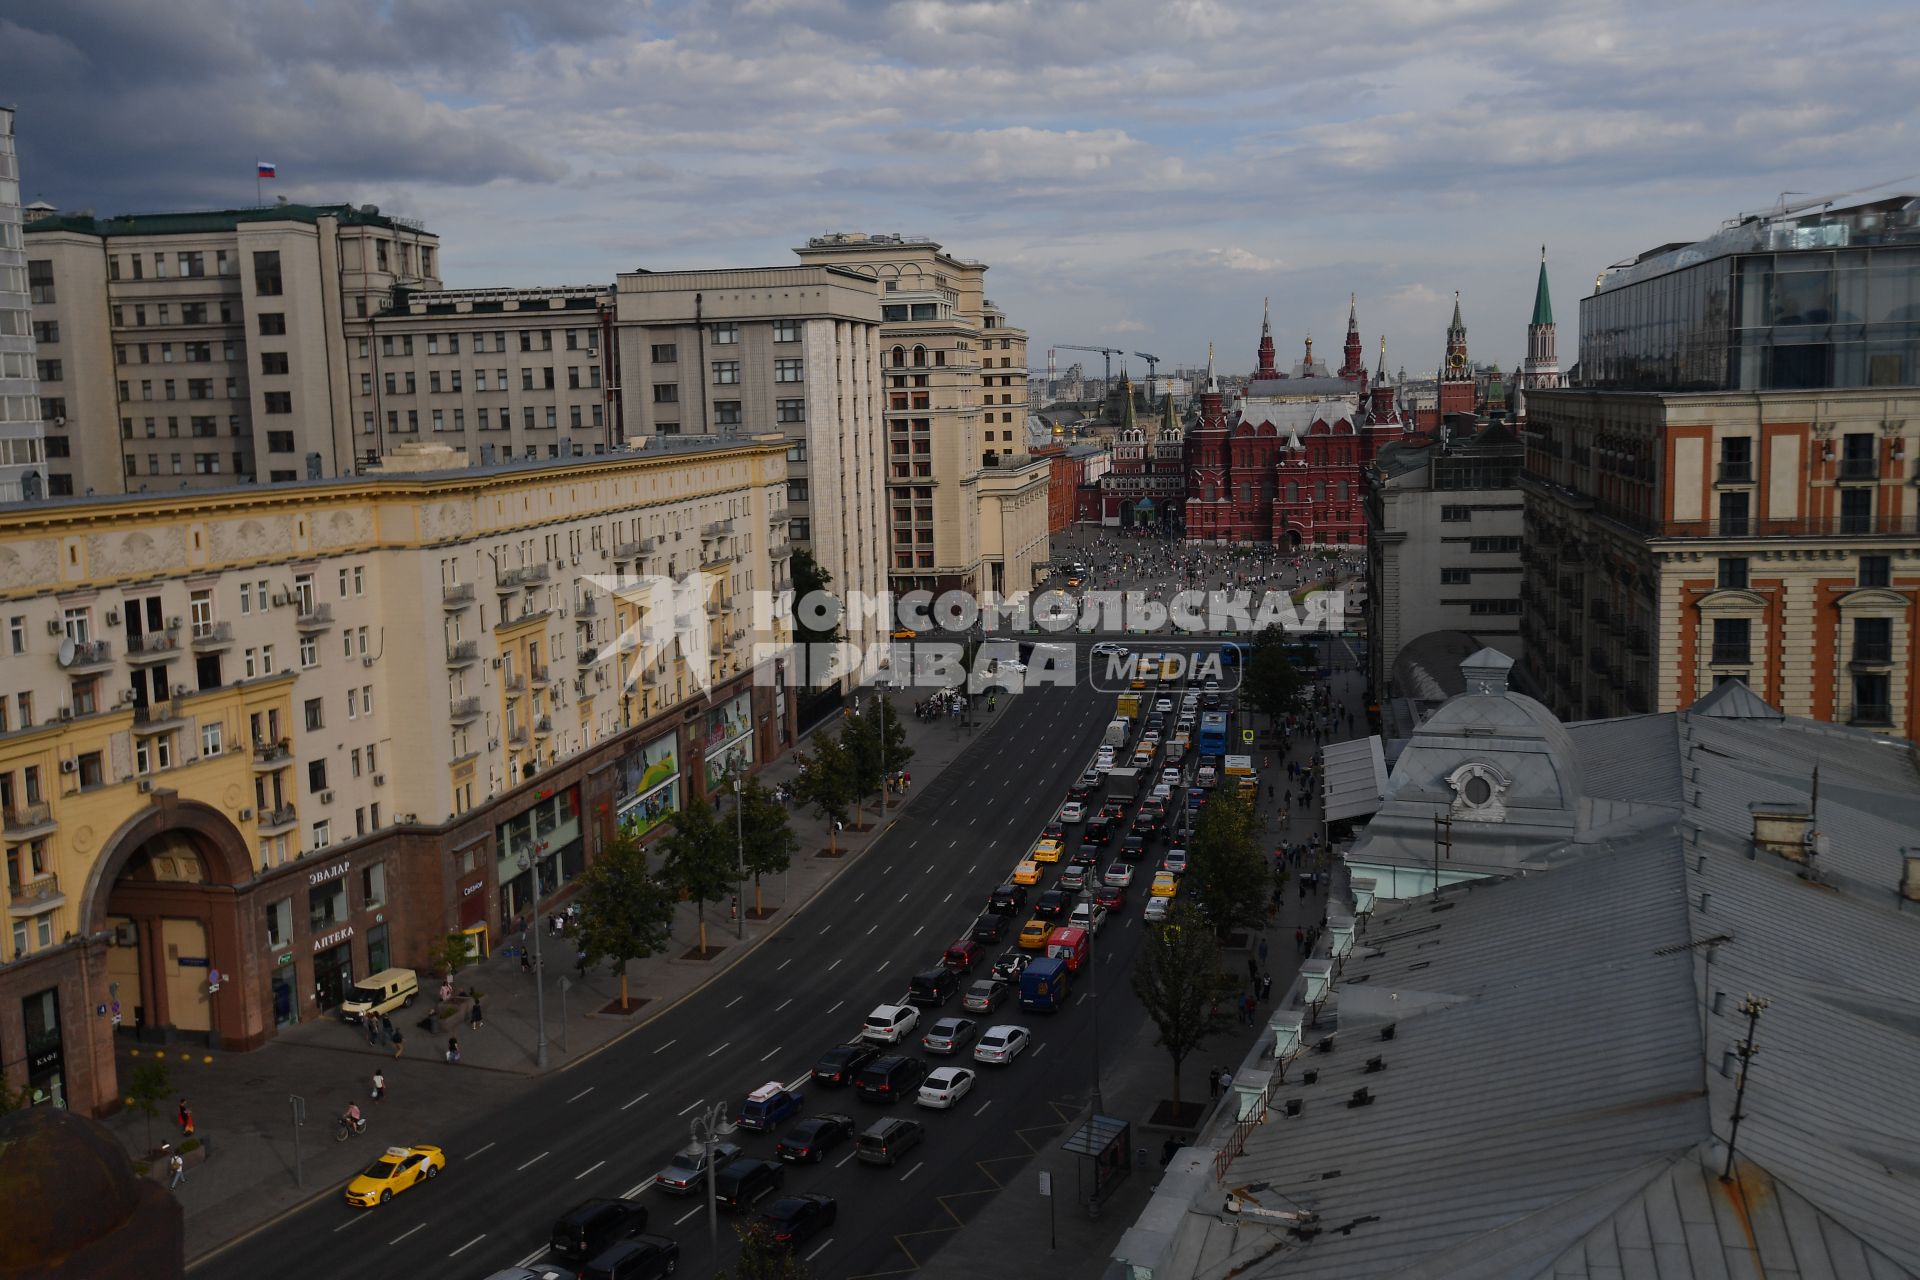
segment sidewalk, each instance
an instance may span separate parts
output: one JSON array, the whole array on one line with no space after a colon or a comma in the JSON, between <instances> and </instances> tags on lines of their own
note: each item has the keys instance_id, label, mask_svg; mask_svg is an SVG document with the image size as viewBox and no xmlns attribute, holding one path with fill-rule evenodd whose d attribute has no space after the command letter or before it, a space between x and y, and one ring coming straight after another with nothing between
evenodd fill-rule
<instances>
[{"instance_id":1,"label":"sidewalk","mask_svg":"<svg viewBox=\"0 0 1920 1280\"><path fill-rule=\"evenodd\" d=\"M140 1062L165 1061L173 1091L152 1123L152 1142L179 1142L174 1103L186 1097L208 1154L176 1192L185 1210L186 1255L192 1260L317 1195L331 1195L388 1137L440 1132L508 1102L534 1076L539 1030L534 980L513 957L497 955L456 975L457 991L480 990L485 1021L477 1030L462 1021L429 1034L418 1025L436 994L429 986L412 1008L391 1015L405 1048L397 1060L390 1044L370 1045L364 1028L328 1017L287 1029L261 1049L243 1055L124 1045L117 1047L122 1082ZM633 1013L604 1012L619 996L619 980L601 967L579 975L568 939L542 937L548 1069L562 1068L611 1043L696 991L747 953L858 858L886 826L871 801L863 813L870 830L838 833L839 857L817 856L828 844L827 824L806 810L790 811L800 847L790 870L763 883L764 919L730 921L726 902L706 906L710 959L685 959L699 945L696 906L681 904L665 954L628 965L628 988L638 1007ZM891 694L914 755L907 767L915 784L884 815L892 819L973 744L982 730L913 718L911 693ZM147 1118L129 1106L105 1121L137 1159L148 1150ZM377 1134L336 1143L335 1120L352 1100L377 1124ZM296 1185L291 1095L305 1099L306 1122L298 1137L305 1186ZM793 780L798 770L791 752L757 774L768 787ZM369 1095L375 1069L387 1076L389 1096L376 1104ZM453 1067L444 1058L448 1035L458 1036L462 1061ZM749 881L740 906L749 916L754 898Z\"/></svg>"}]
</instances>

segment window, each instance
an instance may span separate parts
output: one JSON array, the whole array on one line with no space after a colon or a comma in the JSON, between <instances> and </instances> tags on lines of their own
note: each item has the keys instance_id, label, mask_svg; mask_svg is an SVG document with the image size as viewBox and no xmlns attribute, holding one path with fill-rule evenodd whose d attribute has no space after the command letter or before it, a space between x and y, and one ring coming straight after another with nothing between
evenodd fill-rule
<instances>
[{"instance_id":1,"label":"window","mask_svg":"<svg viewBox=\"0 0 1920 1280\"><path fill-rule=\"evenodd\" d=\"M1463 568L1443 568L1440 572L1440 581L1442 585L1465 585L1471 583L1471 570Z\"/></svg>"},{"instance_id":2,"label":"window","mask_svg":"<svg viewBox=\"0 0 1920 1280\"><path fill-rule=\"evenodd\" d=\"M317 640L312 636L302 636L299 641L299 664L302 669L308 669L317 666Z\"/></svg>"},{"instance_id":3,"label":"window","mask_svg":"<svg viewBox=\"0 0 1920 1280\"><path fill-rule=\"evenodd\" d=\"M1746 437L1732 437L1721 440L1721 456L1719 480L1724 483L1750 483L1752 479L1752 440Z\"/></svg>"},{"instance_id":4,"label":"window","mask_svg":"<svg viewBox=\"0 0 1920 1280\"><path fill-rule=\"evenodd\" d=\"M359 692L357 688L349 688L346 692L347 719L351 721L358 718L359 702Z\"/></svg>"},{"instance_id":5,"label":"window","mask_svg":"<svg viewBox=\"0 0 1920 1280\"><path fill-rule=\"evenodd\" d=\"M310 761L307 767L308 775L308 787L310 792L318 793L327 789L327 769L325 759Z\"/></svg>"},{"instance_id":6,"label":"window","mask_svg":"<svg viewBox=\"0 0 1920 1280\"><path fill-rule=\"evenodd\" d=\"M1892 620L1888 618L1855 618L1853 626L1853 647L1852 660L1856 663L1883 664L1890 663L1892 658Z\"/></svg>"},{"instance_id":7,"label":"window","mask_svg":"<svg viewBox=\"0 0 1920 1280\"><path fill-rule=\"evenodd\" d=\"M1469 506L1455 505L1449 505L1441 507L1441 521L1446 522L1471 522L1473 509Z\"/></svg>"},{"instance_id":8,"label":"window","mask_svg":"<svg viewBox=\"0 0 1920 1280\"><path fill-rule=\"evenodd\" d=\"M1722 589L1746 589L1749 585L1749 560L1745 557L1721 557L1718 562L1718 587Z\"/></svg>"},{"instance_id":9,"label":"window","mask_svg":"<svg viewBox=\"0 0 1920 1280\"><path fill-rule=\"evenodd\" d=\"M384 904L386 900L386 890L384 868L384 861L361 868L361 877L362 904L364 908L372 908ZM378 826L377 814L378 810L376 805L374 824Z\"/></svg>"},{"instance_id":10,"label":"window","mask_svg":"<svg viewBox=\"0 0 1920 1280\"><path fill-rule=\"evenodd\" d=\"M1839 464L1839 479L1844 481L1853 480L1873 480L1878 478L1879 468L1876 452L1876 436L1870 432L1844 434L1842 438L1842 452Z\"/></svg>"},{"instance_id":11,"label":"window","mask_svg":"<svg viewBox=\"0 0 1920 1280\"><path fill-rule=\"evenodd\" d=\"M50 304L56 301L51 260L29 260L28 265L28 279L31 302L37 304L45 303Z\"/></svg>"},{"instance_id":12,"label":"window","mask_svg":"<svg viewBox=\"0 0 1920 1280\"><path fill-rule=\"evenodd\" d=\"M773 321L773 341L778 342L796 342L800 340L801 334L801 326L799 320L787 319Z\"/></svg>"},{"instance_id":13,"label":"window","mask_svg":"<svg viewBox=\"0 0 1920 1280\"><path fill-rule=\"evenodd\" d=\"M799 359L781 359L775 361L775 381L781 383L795 383L803 380L803 362Z\"/></svg>"},{"instance_id":14,"label":"window","mask_svg":"<svg viewBox=\"0 0 1920 1280\"><path fill-rule=\"evenodd\" d=\"M724 385L738 384L740 380L740 362L736 360L716 361L712 363L712 379L715 384Z\"/></svg>"},{"instance_id":15,"label":"window","mask_svg":"<svg viewBox=\"0 0 1920 1280\"><path fill-rule=\"evenodd\" d=\"M263 397L265 414L276 415L290 414L292 410L290 392L266 392Z\"/></svg>"},{"instance_id":16,"label":"window","mask_svg":"<svg viewBox=\"0 0 1920 1280\"><path fill-rule=\"evenodd\" d=\"M1873 523L1873 488L1847 488L1840 492L1840 531L1844 534L1861 534L1871 532Z\"/></svg>"},{"instance_id":17,"label":"window","mask_svg":"<svg viewBox=\"0 0 1920 1280\"><path fill-rule=\"evenodd\" d=\"M76 759L80 785L83 789L97 787L103 784L105 780L103 757L99 751L80 753ZM23 711L23 728L29 719Z\"/></svg>"},{"instance_id":18,"label":"window","mask_svg":"<svg viewBox=\"0 0 1920 1280\"><path fill-rule=\"evenodd\" d=\"M779 423L803 423L805 419L805 401L796 397L776 400L776 418Z\"/></svg>"},{"instance_id":19,"label":"window","mask_svg":"<svg viewBox=\"0 0 1920 1280\"><path fill-rule=\"evenodd\" d=\"M717 425L726 426L736 426L742 423L742 407L740 401L716 401L714 405Z\"/></svg>"},{"instance_id":20,"label":"window","mask_svg":"<svg viewBox=\"0 0 1920 1280\"><path fill-rule=\"evenodd\" d=\"M255 251L253 255L255 290L258 296L279 296L282 292L282 280L280 258L278 251Z\"/></svg>"},{"instance_id":21,"label":"window","mask_svg":"<svg viewBox=\"0 0 1920 1280\"><path fill-rule=\"evenodd\" d=\"M651 344L651 358L654 363L677 363L677 343Z\"/></svg>"},{"instance_id":22,"label":"window","mask_svg":"<svg viewBox=\"0 0 1920 1280\"><path fill-rule=\"evenodd\" d=\"M26 634L26 618L22 615L14 615L9 620L9 631L10 649L13 654L23 654L26 650L25 640Z\"/></svg>"},{"instance_id":23,"label":"window","mask_svg":"<svg viewBox=\"0 0 1920 1280\"><path fill-rule=\"evenodd\" d=\"M286 333L285 313L258 313L257 318L257 331L262 336L280 336ZM364 348L365 339L362 339L363 347L361 355L367 354Z\"/></svg>"},{"instance_id":24,"label":"window","mask_svg":"<svg viewBox=\"0 0 1920 1280\"><path fill-rule=\"evenodd\" d=\"M1729 491L1719 494L1719 533L1723 536L1746 536L1749 532L1750 493L1746 491Z\"/></svg>"},{"instance_id":25,"label":"window","mask_svg":"<svg viewBox=\"0 0 1920 1280\"><path fill-rule=\"evenodd\" d=\"M290 944L292 939L292 900L290 896L267 905L264 911L267 941L270 950L277 950Z\"/></svg>"},{"instance_id":26,"label":"window","mask_svg":"<svg viewBox=\"0 0 1920 1280\"><path fill-rule=\"evenodd\" d=\"M63 380L63 361L56 359L36 360L36 370L39 381L44 382L58 382Z\"/></svg>"},{"instance_id":27,"label":"window","mask_svg":"<svg viewBox=\"0 0 1920 1280\"><path fill-rule=\"evenodd\" d=\"M339 877L311 888L308 893L310 930L316 933L324 932L347 921L348 909L345 877ZM313 825L315 836L313 848L324 847L327 841L322 834L328 824L320 822Z\"/></svg>"},{"instance_id":28,"label":"window","mask_svg":"<svg viewBox=\"0 0 1920 1280\"><path fill-rule=\"evenodd\" d=\"M1853 723L1875 725L1888 725L1892 724L1891 683L1888 674L1857 672L1852 676L1854 701L1850 718Z\"/></svg>"},{"instance_id":29,"label":"window","mask_svg":"<svg viewBox=\"0 0 1920 1280\"><path fill-rule=\"evenodd\" d=\"M731 323L714 324L711 329L711 339L714 343L724 345L739 343L739 329L737 324Z\"/></svg>"},{"instance_id":30,"label":"window","mask_svg":"<svg viewBox=\"0 0 1920 1280\"><path fill-rule=\"evenodd\" d=\"M1750 662L1750 620L1745 618L1715 618L1713 622L1712 662L1716 665L1743 665Z\"/></svg>"},{"instance_id":31,"label":"window","mask_svg":"<svg viewBox=\"0 0 1920 1280\"><path fill-rule=\"evenodd\" d=\"M676 422L660 422L656 428L657 434L670 436L680 434L680 424Z\"/></svg>"},{"instance_id":32,"label":"window","mask_svg":"<svg viewBox=\"0 0 1920 1280\"><path fill-rule=\"evenodd\" d=\"M654 404L673 404L678 403L678 384L654 384L652 390L652 398Z\"/></svg>"},{"instance_id":33,"label":"window","mask_svg":"<svg viewBox=\"0 0 1920 1280\"><path fill-rule=\"evenodd\" d=\"M1477 554L1484 553L1506 553L1517 552L1520 547L1520 538L1516 536L1502 537L1474 537L1469 540L1470 551ZM1323 493L1320 500L1324 500Z\"/></svg>"},{"instance_id":34,"label":"window","mask_svg":"<svg viewBox=\"0 0 1920 1280\"><path fill-rule=\"evenodd\" d=\"M1862 587L1890 587L1890 557L1883 555L1864 555L1859 558L1858 577L1858 585Z\"/></svg>"},{"instance_id":35,"label":"window","mask_svg":"<svg viewBox=\"0 0 1920 1280\"><path fill-rule=\"evenodd\" d=\"M788 532L791 540L803 542L810 540L810 519L804 518L796 518L789 521L788 526Z\"/></svg>"},{"instance_id":36,"label":"window","mask_svg":"<svg viewBox=\"0 0 1920 1280\"><path fill-rule=\"evenodd\" d=\"M304 704L305 729L310 732L318 731L324 728L323 699L314 698L306 700ZM352 706L351 701L349 705L350 719Z\"/></svg>"},{"instance_id":37,"label":"window","mask_svg":"<svg viewBox=\"0 0 1920 1280\"><path fill-rule=\"evenodd\" d=\"M790 445L787 454L788 461L796 463L805 463L807 459L807 449L805 440L797 440Z\"/></svg>"},{"instance_id":38,"label":"window","mask_svg":"<svg viewBox=\"0 0 1920 1280\"><path fill-rule=\"evenodd\" d=\"M1520 611L1520 602L1516 600L1474 600L1469 603L1469 613L1474 616L1500 616L1517 615Z\"/></svg>"},{"instance_id":39,"label":"window","mask_svg":"<svg viewBox=\"0 0 1920 1280\"><path fill-rule=\"evenodd\" d=\"M263 375L286 375L289 371L288 354L283 352L262 352L260 356L261 362L261 371ZM191 348L193 344L189 344L190 348L189 354L191 359Z\"/></svg>"},{"instance_id":40,"label":"window","mask_svg":"<svg viewBox=\"0 0 1920 1280\"><path fill-rule=\"evenodd\" d=\"M802 478L787 481L787 497L790 502L803 502L808 500L808 482Z\"/></svg>"},{"instance_id":41,"label":"window","mask_svg":"<svg viewBox=\"0 0 1920 1280\"><path fill-rule=\"evenodd\" d=\"M294 451L294 433L290 431L267 431L268 451L274 453L290 453Z\"/></svg>"}]
</instances>

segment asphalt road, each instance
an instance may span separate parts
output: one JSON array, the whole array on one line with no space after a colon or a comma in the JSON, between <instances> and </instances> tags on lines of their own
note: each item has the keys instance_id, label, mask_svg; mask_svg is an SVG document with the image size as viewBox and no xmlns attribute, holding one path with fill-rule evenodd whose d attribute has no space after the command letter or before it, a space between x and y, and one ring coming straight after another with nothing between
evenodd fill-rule
<instances>
[{"instance_id":1,"label":"asphalt road","mask_svg":"<svg viewBox=\"0 0 1920 1280\"><path fill-rule=\"evenodd\" d=\"M682 1275L710 1275L704 1198L668 1196L646 1185L672 1152L688 1141L690 1116L722 1098L734 1105L762 1081L798 1081L824 1049L853 1037L872 1005L901 998L909 974L930 966L978 913L989 891L1006 878L1090 757L1111 713L1113 695L1084 686L1005 696L980 729L985 741L915 798L911 811L766 943L699 992L602 1053L530 1085L509 1108L452 1133L383 1133L386 1140L440 1144L450 1161L440 1177L373 1211L355 1211L329 1197L268 1226L195 1269L198 1277L473 1276L541 1257L552 1220L585 1198L634 1193L651 1209L650 1228L682 1243ZM892 1110L925 1122L929 1138L896 1169L876 1168L834 1155L825 1165L788 1168L787 1191L824 1191L840 1201L837 1225L805 1247L817 1276L907 1275L1001 1186L1032 1195L1017 1177L1026 1159L1085 1107L1091 1077L1094 1013L1083 982L1071 1007L1053 1016L1024 1014L1014 1003L986 1019L1028 1024L1035 1043L1008 1069L982 1068L973 1094L947 1114L899 1103ZM1095 943L1102 1044L1130 1040L1144 1016L1125 981L1141 930L1144 878ZM846 1110L863 1126L887 1111L851 1093L807 1086L807 1111ZM748 1154L771 1158L775 1134L734 1136ZM720 1266L731 1262L733 1220L722 1210Z\"/></svg>"}]
</instances>

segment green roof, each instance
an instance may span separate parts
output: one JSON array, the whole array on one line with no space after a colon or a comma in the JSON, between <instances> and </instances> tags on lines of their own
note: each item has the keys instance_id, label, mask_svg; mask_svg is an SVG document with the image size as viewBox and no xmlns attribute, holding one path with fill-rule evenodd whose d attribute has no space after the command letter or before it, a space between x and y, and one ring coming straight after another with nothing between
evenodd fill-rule
<instances>
[{"instance_id":1,"label":"green roof","mask_svg":"<svg viewBox=\"0 0 1920 1280\"><path fill-rule=\"evenodd\" d=\"M141 235L200 234L235 230L240 223L298 222L315 225L321 217L332 217L347 225L367 225L394 228L402 226L391 217L348 204L318 205L289 204L241 209L119 215L104 219L83 215L58 214L34 220L26 225L27 232L66 231L104 237Z\"/></svg>"},{"instance_id":2,"label":"green roof","mask_svg":"<svg viewBox=\"0 0 1920 1280\"><path fill-rule=\"evenodd\" d=\"M1532 316L1530 324L1534 326L1550 325L1554 324L1549 293L1549 289L1545 258L1545 250L1543 245L1541 261Z\"/></svg>"}]
</instances>

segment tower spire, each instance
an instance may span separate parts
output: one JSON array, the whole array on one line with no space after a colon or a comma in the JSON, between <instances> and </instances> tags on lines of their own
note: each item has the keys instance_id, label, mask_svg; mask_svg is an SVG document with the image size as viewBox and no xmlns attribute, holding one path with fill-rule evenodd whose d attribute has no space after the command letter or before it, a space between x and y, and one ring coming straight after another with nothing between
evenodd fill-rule
<instances>
[{"instance_id":1,"label":"tower spire","mask_svg":"<svg viewBox=\"0 0 1920 1280\"><path fill-rule=\"evenodd\" d=\"M1273 379L1279 376L1275 363L1275 352L1270 323L1270 300L1263 298L1263 315L1261 333L1257 349L1255 379Z\"/></svg>"},{"instance_id":2,"label":"tower spire","mask_svg":"<svg viewBox=\"0 0 1920 1280\"><path fill-rule=\"evenodd\" d=\"M1357 294L1350 294L1350 305L1348 327L1343 348L1343 362L1337 374L1343 380L1355 382L1364 381L1366 375L1362 342L1357 321Z\"/></svg>"},{"instance_id":3,"label":"tower spire","mask_svg":"<svg viewBox=\"0 0 1920 1280\"><path fill-rule=\"evenodd\" d=\"M1541 260L1536 289L1531 325L1552 325L1554 321L1552 313L1546 263L1546 247L1543 243L1541 247Z\"/></svg>"},{"instance_id":4,"label":"tower spire","mask_svg":"<svg viewBox=\"0 0 1920 1280\"><path fill-rule=\"evenodd\" d=\"M1566 386L1566 379L1558 368L1556 346L1556 327L1552 311L1546 263L1546 247L1543 243L1532 316L1527 327L1527 354L1516 378L1516 395L1526 389Z\"/></svg>"}]
</instances>

